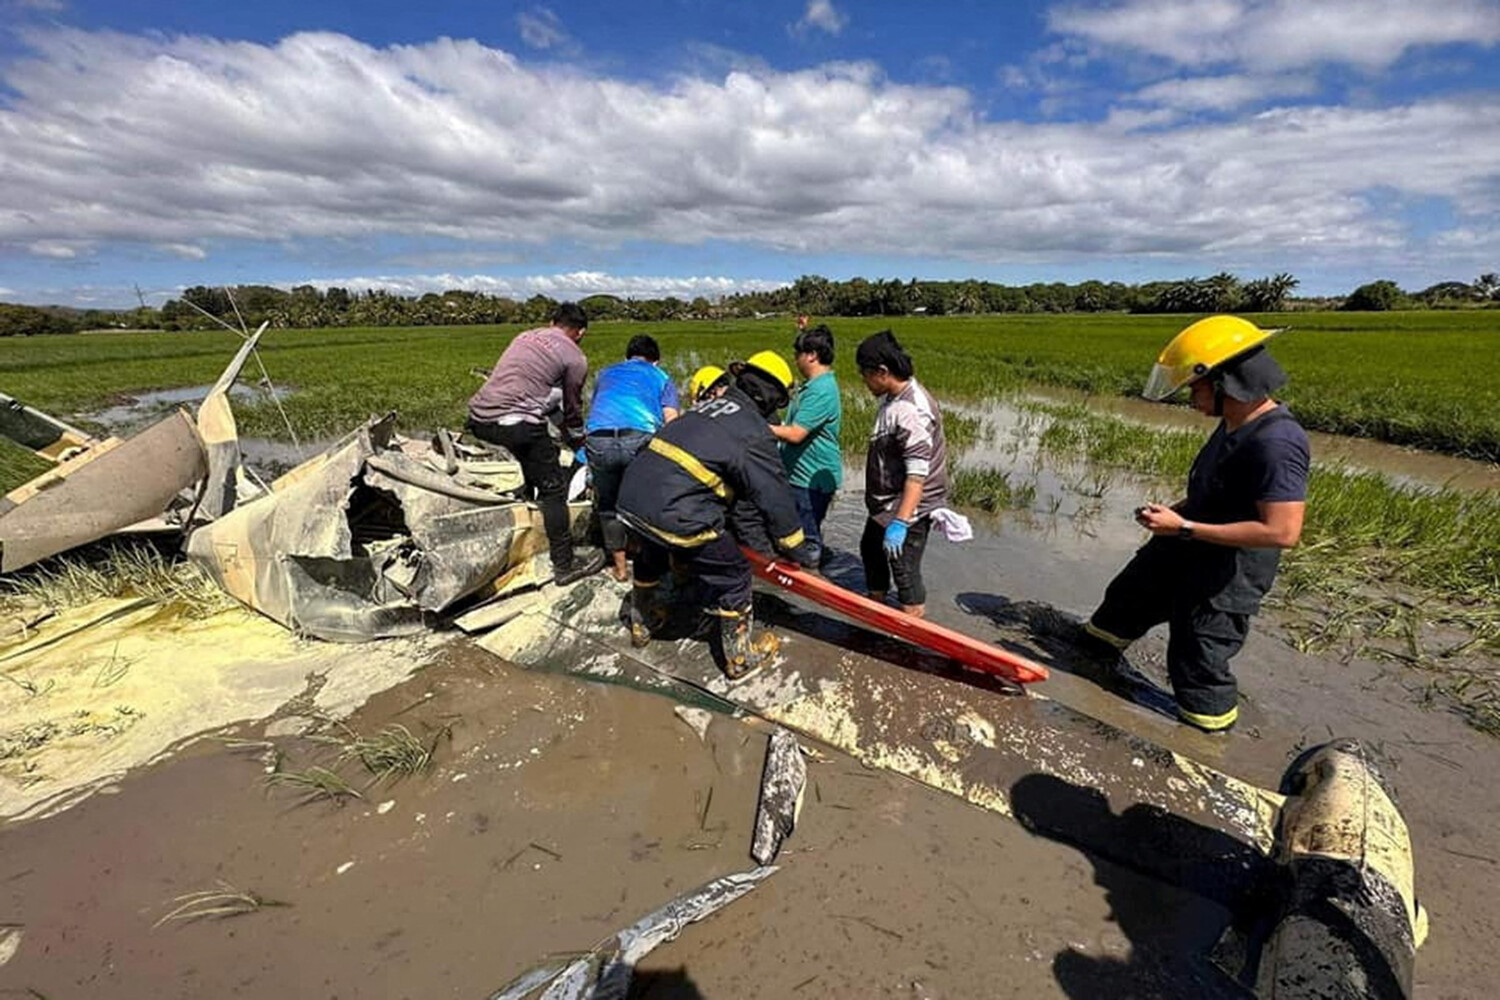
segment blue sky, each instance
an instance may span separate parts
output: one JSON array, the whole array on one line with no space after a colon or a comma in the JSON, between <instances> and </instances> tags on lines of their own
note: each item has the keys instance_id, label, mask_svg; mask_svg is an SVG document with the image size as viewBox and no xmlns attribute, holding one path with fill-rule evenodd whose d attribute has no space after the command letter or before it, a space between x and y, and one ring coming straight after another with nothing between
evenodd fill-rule
<instances>
[{"instance_id":1,"label":"blue sky","mask_svg":"<svg viewBox=\"0 0 1500 1000\"><path fill-rule=\"evenodd\" d=\"M382 287L406 293L464 287L513 295L713 295L786 283L799 275L1139 281L1232 271L1246 278L1288 270L1309 294L1341 293L1379 277L1413 289L1500 268L1500 0L1071 0L1053 3L651 0L634 3L193 3L0 0L0 301L133 305L136 285L155 304L187 285L254 282Z\"/></svg>"}]
</instances>

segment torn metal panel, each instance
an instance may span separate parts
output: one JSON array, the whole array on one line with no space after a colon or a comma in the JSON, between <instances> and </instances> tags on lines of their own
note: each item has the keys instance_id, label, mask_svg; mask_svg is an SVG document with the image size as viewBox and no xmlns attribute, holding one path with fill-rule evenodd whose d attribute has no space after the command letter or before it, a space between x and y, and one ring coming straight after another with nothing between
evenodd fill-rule
<instances>
[{"instance_id":1,"label":"torn metal panel","mask_svg":"<svg viewBox=\"0 0 1500 1000\"><path fill-rule=\"evenodd\" d=\"M778 868L763 866L752 870L721 877L660 907L564 967L552 962L531 970L490 996L490 1000L523 1000L545 985L538 1000L625 1000L637 964L659 945L675 939L687 925L703 920L755 888Z\"/></svg>"},{"instance_id":2,"label":"torn metal panel","mask_svg":"<svg viewBox=\"0 0 1500 1000\"><path fill-rule=\"evenodd\" d=\"M190 416L180 409L126 442L107 441L71 459L9 494L6 500L15 505L0 515L0 572L10 572L51 555L91 542L162 514L178 494L205 475L206 465L202 447Z\"/></svg>"},{"instance_id":3,"label":"torn metal panel","mask_svg":"<svg viewBox=\"0 0 1500 1000\"><path fill-rule=\"evenodd\" d=\"M807 771L801 748L791 732L779 726L773 732L768 743L755 822L751 854L753 860L762 865L768 864L775 859L785 841L793 832L802 807L806 787Z\"/></svg>"},{"instance_id":4,"label":"torn metal panel","mask_svg":"<svg viewBox=\"0 0 1500 1000\"><path fill-rule=\"evenodd\" d=\"M545 541L539 514L510 492L496 491L493 482L520 485L519 467L501 470L493 460L475 474L461 458L449 474L450 455L408 454L394 434L394 413L366 425L329 451L279 478L269 495L245 504L191 535L187 551L229 594L296 631L331 640L352 641L412 633L427 627L429 615L490 587L509 570L532 566Z\"/></svg>"},{"instance_id":5,"label":"torn metal panel","mask_svg":"<svg viewBox=\"0 0 1500 1000\"><path fill-rule=\"evenodd\" d=\"M242 485L241 455L235 422L229 399L229 392L268 325L265 321L242 345L197 409L196 426L206 454L207 480L200 510L210 518L218 518L234 508L240 500Z\"/></svg>"}]
</instances>

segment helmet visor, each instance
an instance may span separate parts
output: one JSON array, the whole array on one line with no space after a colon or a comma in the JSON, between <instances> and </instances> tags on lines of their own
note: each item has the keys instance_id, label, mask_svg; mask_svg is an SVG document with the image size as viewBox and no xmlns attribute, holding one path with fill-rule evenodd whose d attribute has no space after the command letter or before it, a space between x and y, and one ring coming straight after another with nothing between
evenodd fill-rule
<instances>
[{"instance_id":1,"label":"helmet visor","mask_svg":"<svg viewBox=\"0 0 1500 1000\"><path fill-rule=\"evenodd\" d=\"M1166 365L1158 362L1153 367L1141 395L1145 398L1154 401L1165 400L1202 373L1197 370L1200 366L1189 364Z\"/></svg>"}]
</instances>

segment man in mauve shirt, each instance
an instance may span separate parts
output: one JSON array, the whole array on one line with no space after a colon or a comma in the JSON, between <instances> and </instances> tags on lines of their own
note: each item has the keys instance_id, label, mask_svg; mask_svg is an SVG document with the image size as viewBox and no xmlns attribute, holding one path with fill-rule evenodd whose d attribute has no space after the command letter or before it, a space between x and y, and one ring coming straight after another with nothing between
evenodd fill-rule
<instances>
[{"instance_id":1,"label":"man in mauve shirt","mask_svg":"<svg viewBox=\"0 0 1500 1000\"><path fill-rule=\"evenodd\" d=\"M526 331L515 337L494 366L487 381L469 401L468 430L481 439L507 449L520 463L527 488L536 494L549 543L555 583L565 586L602 569L605 555L597 550L584 559L574 557L566 498L566 479L558 448L546 429L549 394L560 389L562 398L562 433L566 445L580 450L585 438L581 401L589 364L578 346L588 327L587 313L575 303L561 303L554 312L550 326Z\"/></svg>"}]
</instances>

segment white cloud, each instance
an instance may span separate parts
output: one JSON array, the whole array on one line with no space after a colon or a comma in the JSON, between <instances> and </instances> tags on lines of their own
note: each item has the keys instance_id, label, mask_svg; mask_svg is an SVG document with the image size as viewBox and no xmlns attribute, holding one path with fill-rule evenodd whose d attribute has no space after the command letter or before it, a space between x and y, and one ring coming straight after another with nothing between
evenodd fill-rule
<instances>
[{"instance_id":1,"label":"white cloud","mask_svg":"<svg viewBox=\"0 0 1500 1000\"><path fill-rule=\"evenodd\" d=\"M72 244L55 240L38 240L29 244L26 249L32 254L36 256L61 260L73 259L78 256L78 247Z\"/></svg>"},{"instance_id":2,"label":"white cloud","mask_svg":"<svg viewBox=\"0 0 1500 1000\"><path fill-rule=\"evenodd\" d=\"M734 293L771 290L787 285L784 281L706 276L693 277L623 276L593 271L577 271L568 273L513 277L443 274L309 279L303 282L324 289L335 286L360 291L377 289L408 296L453 289L479 292L521 300L540 294L559 300L575 300L599 293L625 298L662 298L670 296L686 300L701 296L715 300Z\"/></svg>"},{"instance_id":3,"label":"white cloud","mask_svg":"<svg viewBox=\"0 0 1500 1000\"><path fill-rule=\"evenodd\" d=\"M569 42L570 38L556 14L550 9L543 7L535 7L517 15L517 25L523 39L529 46L539 49L551 49Z\"/></svg>"},{"instance_id":4,"label":"white cloud","mask_svg":"<svg viewBox=\"0 0 1500 1000\"><path fill-rule=\"evenodd\" d=\"M1070 3L1050 9L1047 22L1053 31L1098 45L1156 56L1184 66L1240 65L1267 70L1310 67L1325 63L1342 63L1373 71L1390 65L1414 48L1451 43L1468 43L1491 47L1500 41L1500 6L1492 0L1298 0L1122 0L1115 2Z\"/></svg>"},{"instance_id":5,"label":"white cloud","mask_svg":"<svg viewBox=\"0 0 1500 1000\"><path fill-rule=\"evenodd\" d=\"M1233 74L1220 76L1179 78L1161 81L1137 91L1133 96L1135 101L1182 110L1211 110L1226 111L1278 97L1305 96L1316 93L1317 81L1310 76L1283 74L1264 76Z\"/></svg>"},{"instance_id":6,"label":"white cloud","mask_svg":"<svg viewBox=\"0 0 1500 1000\"><path fill-rule=\"evenodd\" d=\"M836 8L831 0L809 0L803 16L793 27L794 32L803 33L815 29L823 31L831 35L839 35L848 22L848 16Z\"/></svg>"},{"instance_id":7,"label":"white cloud","mask_svg":"<svg viewBox=\"0 0 1500 1000\"><path fill-rule=\"evenodd\" d=\"M272 44L61 31L29 36L37 57L2 69L12 96L0 111L0 246L53 254L106 242L216 248L243 241L436 237L510 250L523 260L558 240L587 249L647 240L687 245L719 240L805 253L958 257L983 262L1034 262L1142 253L1207 257L1258 252L1273 255L1341 254L1353 258L1402 241L1402 230L1366 192L1376 188L1450 202L1454 227L1494 228L1499 214L1493 151L1500 147L1500 101L1430 98L1399 107L1298 107L1226 121L1180 123L1163 107L1067 124L984 121L961 88L896 85L869 64L842 64L795 72L741 69L659 85L597 76L557 64L535 65L470 40L375 48L338 34L299 34ZM1153 100L1182 107L1241 86L1183 81L1156 91Z\"/></svg>"},{"instance_id":8,"label":"white cloud","mask_svg":"<svg viewBox=\"0 0 1500 1000\"><path fill-rule=\"evenodd\" d=\"M185 260L205 260L208 255L206 250L200 246L188 243L168 243L161 245L160 249L172 255Z\"/></svg>"}]
</instances>

